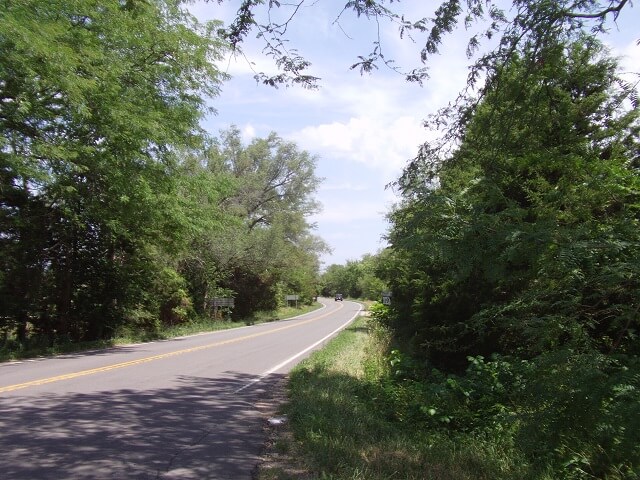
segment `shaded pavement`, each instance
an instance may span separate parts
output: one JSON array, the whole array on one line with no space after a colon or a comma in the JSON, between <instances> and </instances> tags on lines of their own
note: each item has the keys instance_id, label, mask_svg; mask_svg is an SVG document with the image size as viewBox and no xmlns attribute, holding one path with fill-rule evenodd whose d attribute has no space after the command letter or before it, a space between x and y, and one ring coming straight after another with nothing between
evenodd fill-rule
<instances>
[{"instance_id":1,"label":"shaded pavement","mask_svg":"<svg viewBox=\"0 0 640 480\"><path fill-rule=\"evenodd\" d=\"M280 376L274 375L238 393L238 389L255 379L249 375L227 372L223 378L180 376L172 387L148 390L124 389L90 393L52 394L6 398L0 403L0 470L2 479L141 479L223 479L250 478L263 443L262 418L255 407L256 401L268 394Z\"/></svg>"}]
</instances>

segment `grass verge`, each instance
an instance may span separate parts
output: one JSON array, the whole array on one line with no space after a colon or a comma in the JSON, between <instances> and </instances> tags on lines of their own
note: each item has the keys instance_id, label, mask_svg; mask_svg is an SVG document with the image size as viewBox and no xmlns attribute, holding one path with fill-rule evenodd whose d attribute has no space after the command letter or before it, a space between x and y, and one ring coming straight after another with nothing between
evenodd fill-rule
<instances>
[{"instance_id":1,"label":"grass verge","mask_svg":"<svg viewBox=\"0 0 640 480\"><path fill-rule=\"evenodd\" d=\"M322 350L315 353L292 371L289 384L289 400L282 410L289 418L289 432L272 441L282 451L287 451L292 467L262 468L257 475L258 480L286 480L315 478L338 480L416 479L451 480L516 479L519 474L509 445L500 445L500 441L438 430L430 432L394 414L401 409L402 397L386 380L390 374L387 356L389 337L365 318L359 318ZM306 473L292 474L293 470Z\"/></svg>"},{"instance_id":2,"label":"grass verge","mask_svg":"<svg viewBox=\"0 0 640 480\"><path fill-rule=\"evenodd\" d=\"M74 342L68 341L51 343L50 340L34 338L25 346L9 339L0 344L0 362L47 356L91 350L110 348L119 345L174 338L193 334L223 330L285 319L301 315L320 308L321 304L315 303L311 305L304 305L299 308L291 307L284 307L273 312L260 312L251 318L240 321L230 321L207 318L200 318L178 325L166 326L152 332L141 330L122 330L114 339L86 342Z\"/></svg>"}]
</instances>

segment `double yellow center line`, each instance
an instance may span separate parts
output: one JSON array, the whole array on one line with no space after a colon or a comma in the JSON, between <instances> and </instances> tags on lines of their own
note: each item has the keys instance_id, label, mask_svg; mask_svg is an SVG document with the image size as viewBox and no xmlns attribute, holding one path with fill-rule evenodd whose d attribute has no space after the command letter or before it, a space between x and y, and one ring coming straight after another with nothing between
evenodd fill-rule
<instances>
[{"instance_id":1,"label":"double yellow center line","mask_svg":"<svg viewBox=\"0 0 640 480\"><path fill-rule=\"evenodd\" d=\"M0 394L27 388L81 377L142 364L171 357L236 343L304 325L323 318L335 312L335 309L322 315L303 321L294 323L271 330L266 331L243 336L196 347L188 348L142 358L125 362L118 363L96 368L45 378L17 384L0 387ZM342 308L341 304L338 309Z\"/></svg>"}]
</instances>

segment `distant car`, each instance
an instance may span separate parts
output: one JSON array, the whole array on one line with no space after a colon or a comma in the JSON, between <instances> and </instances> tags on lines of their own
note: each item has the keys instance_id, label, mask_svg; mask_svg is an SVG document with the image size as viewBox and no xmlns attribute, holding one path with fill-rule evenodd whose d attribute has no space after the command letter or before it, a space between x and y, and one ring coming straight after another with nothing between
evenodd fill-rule
<instances>
[{"instance_id":1,"label":"distant car","mask_svg":"<svg viewBox=\"0 0 640 480\"><path fill-rule=\"evenodd\" d=\"M343 301L343 295L341 294L335 294L335 301Z\"/></svg>"}]
</instances>

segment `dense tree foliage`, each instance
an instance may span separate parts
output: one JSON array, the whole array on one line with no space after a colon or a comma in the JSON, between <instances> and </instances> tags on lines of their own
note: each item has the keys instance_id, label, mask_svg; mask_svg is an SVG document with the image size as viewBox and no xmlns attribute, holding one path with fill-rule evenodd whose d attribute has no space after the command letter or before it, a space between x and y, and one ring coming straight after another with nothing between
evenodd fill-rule
<instances>
[{"instance_id":1,"label":"dense tree foliage","mask_svg":"<svg viewBox=\"0 0 640 480\"><path fill-rule=\"evenodd\" d=\"M247 147L242 144L240 131L234 127L222 134L220 139L208 152L210 165L218 175L227 178L234 185L232 192L223 199L221 206L235 221L235 227L211 233L209 238L216 244L216 265L223 268L228 275L219 282L219 287L232 290L243 301L238 303L237 315L246 315L257 310L268 310L277 307L287 293L302 295L304 301L311 301L317 294L316 288L319 265L318 255L327 250L325 243L311 233L313 227L305 219L320 207L312 198L320 181L314 174L316 159L307 152L301 151L291 142L285 141L272 132L266 139L254 139Z\"/></svg>"},{"instance_id":2,"label":"dense tree foliage","mask_svg":"<svg viewBox=\"0 0 640 480\"><path fill-rule=\"evenodd\" d=\"M398 183L404 200L390 216L393 226L389 235L392 259L380 271L393 288L395 313L390 324L434 370L462 376L459 384L450 377L449 383L467 396L467 404L482 409L483 421L467 419L464 429L493 422L510 431L514 426L530 459L551 463L562 478L636 478L640 467L639 430L626 427L640 420L640 403L635 393L640 387L639 343L640 253L639 207L640 115L636 89L618 79L616 63L592 37L582 36L573 41L561 34L556 40L524 49L495 71L481 101L473 111L458 148L448 157L423 158L410 166Z\"/></svg>"},{"instance_id":3,"label":"dense tree foliage","mask_svg":"<svg viewBox=\"0 0 640 480\"><path fill-rule=\"evenodd\" d=\"M384 252L376 255L367 254L357 261L353 260L347 261L345 265L331 264L322 275L321 280L321 293L325 296L331 297L337 293L341 293L352 298L357 298L373 300L380 300L382 292L386 290L385 283L376 275L384 256Z\"/></svg>"},{"instance_id":4,"label":"dense tree foliage","mask_svg":"<svg viewBox=\"0 0 640 480\"><path fill-rule=\"evenodd\" d=\"M66 1L46 1L2 2L0 25L3 56L0 60L0 136L2 184L2 317L14 324L23 337L27 320L44 333L61 332L74 338L105 336L121 319L155 303L157 283L163 281L162 250L176 249L181 240L177 224L189 222L176 203L172 148L199 136L198 121L205 110L204 96L215 94L222 78L211 62L222 52L222 44L211 32L215 25L199 25L174 3Z\"/></svg>"},{"instance_id":5,"label":"dense tree foliage","mask_svg":"<svg viewBox=\"0 0 640 480\"><path fill-rule=\"evenodd\" d=\"M207 297L219 293L252 299L245 313L276 304L277 288L302 290L317 271L317 253L324 246L310 235L305 217L317 207L311 198L318 182L313 173L315 159L274 135L243 149L234 130L216 144L199 126L208 98L216 95L224 77L214 65L228 46L218 37L218 23L199 24L177 1L27 1L0 1L0 273L0 327L5 338L14 332L21 342L29 336L74 340L110 337L121 325L151 329L160 321L182 321L194 311L204 312Z\"/></svg>"}]
</instances>

